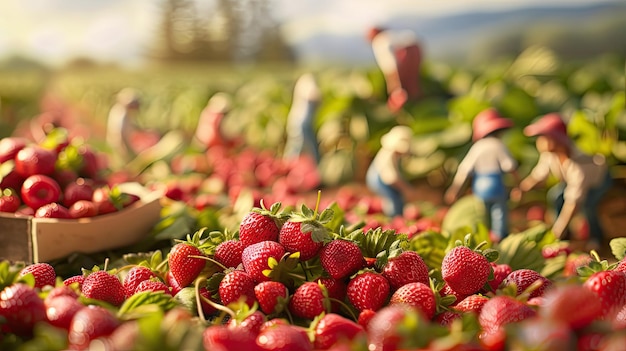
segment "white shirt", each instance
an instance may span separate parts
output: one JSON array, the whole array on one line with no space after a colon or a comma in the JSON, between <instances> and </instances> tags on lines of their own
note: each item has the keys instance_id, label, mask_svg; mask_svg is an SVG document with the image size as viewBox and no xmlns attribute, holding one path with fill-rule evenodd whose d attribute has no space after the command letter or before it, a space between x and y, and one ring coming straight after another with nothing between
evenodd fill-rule
<instances>
[{"instance_id":1,"label":"white shirt","mask_svg":"<svg viewBox=\"0 0 626 351\"><path fill-rule=\"evenodd\" d=\"M485 137L475 142L470 149L457 168L457 172L452 183L458 186L462 185L471 173L484 174L492 174L512 172L517 166L516 160L511 156L507 147L498 137Z\"/></svg>"},{"instance_id":2,"label":"white shirt","mask_svg":"<svg viewBox=\"0 0 626 351\"><path fill-rule=\"evenodd\" d=\"M130 141L133 127L130 119L128 110L123 106L119 104L115 104L110 111L107 122L106 141L112 147L114 151L121 152L126 152L131 150Z\"/></svg>"},{"instance_id":3,"label":"white shirt","mask_svg":"<svg viewBox=\"0 0 626 351\"><path fill-rule=\"evenodd\" d=\"M397 31L393 30L385 30L375 36L372 42L372 48L377 63L382 71L386 73L395 71L397 67L395 52L399 49L418 44L418 39L414 32L407 30L401 30Z\"/></svg>"}]
</instances>

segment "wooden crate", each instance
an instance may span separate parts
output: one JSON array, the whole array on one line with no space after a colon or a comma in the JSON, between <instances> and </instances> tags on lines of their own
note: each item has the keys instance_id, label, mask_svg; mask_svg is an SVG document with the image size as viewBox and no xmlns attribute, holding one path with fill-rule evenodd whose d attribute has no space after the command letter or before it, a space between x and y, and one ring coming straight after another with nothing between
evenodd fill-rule
<instances>
[{"instance_id":1,"label":"wooden crate","mask_svg":"<svg viewBox=\"0 0 626 351\"><path fill-rule=\"evenodd\" d=\"M160 220L161 202L162 193L148 193L141 196L141 200L118 212L94 217L74 220L41 218L36 218L29 216L18 216L6 213L0 213L0 259L30 263L44 262L64 257L72 253L77 252L88 254L130 245L139 241L150 233L151 229Z\"/></svg>"}]
</instances>

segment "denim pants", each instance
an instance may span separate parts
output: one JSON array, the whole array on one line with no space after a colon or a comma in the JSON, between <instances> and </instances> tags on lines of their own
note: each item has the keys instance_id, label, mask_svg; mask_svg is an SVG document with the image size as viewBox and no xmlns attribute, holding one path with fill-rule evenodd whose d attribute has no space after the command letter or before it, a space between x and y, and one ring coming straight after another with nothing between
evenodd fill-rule
<instances>
[{"instance_id":1,"label":"denim pants","mask_svg":"<svg viewBox=\"0 0 626 351\"><path fill-rule=\"evenodd\" d=\"M598 209L603 197L610 188L612 184L612 178L608 172L601 184L593 188L589 189L580 209L588 223L589 229L590 240L594 241L601 245L604 238L604 234L598 215ZM548 192L548 199L554 204L555 213L558 218L564 204L564 192L566 185L563 181L551 188Z\"/></svg>"},{"instance_id":2,"label":"denim pants","mask_svg":"<svg viewBox=\"0 0 626 351\"><path fill-rule=\"evenodd\" d=\"M401 193L396 189L390 185L383 182L378 171L372 165L368 169L366 176L366 183L369 189L373 191L383 198L383 212L390 217L398 216L403 214L404 204L404 200Z\"/></svg>"},{"instance_id":3,"label":"denim pants","mask_svg":"<svg viewBox=\"0 0 626 351\"><path fill-rule=\"evenodd\" d=\"M488 226L493 233L501 240L508 235L508 208L507 201L508 197L506 192L501 173L492 173L488 174L475 174L473 180L472 188L474 195L483 201L486 210Z\"/></svg>"}]
</instances>

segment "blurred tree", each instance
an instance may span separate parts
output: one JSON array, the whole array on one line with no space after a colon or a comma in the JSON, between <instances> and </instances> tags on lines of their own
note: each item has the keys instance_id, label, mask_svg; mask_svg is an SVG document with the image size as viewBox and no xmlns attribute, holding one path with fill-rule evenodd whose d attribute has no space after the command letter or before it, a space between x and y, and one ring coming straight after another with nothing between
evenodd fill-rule
<instances>
[{"instance_id":1,"label":"blurred tree","mask_svg":"<svg viewBox=\"0 0 626 351\"><path fill-rule=\"evenodd\" d=\"M198 3L192 0L163 0L162 5L162 18L154 46L149 54L155 59L165 61L255 62L278 61L289 62L294 60L293 52L283 39L278 26L271 16L269 0L215 0L210 7L199 9Z\"/></svg>"}]
</instances>

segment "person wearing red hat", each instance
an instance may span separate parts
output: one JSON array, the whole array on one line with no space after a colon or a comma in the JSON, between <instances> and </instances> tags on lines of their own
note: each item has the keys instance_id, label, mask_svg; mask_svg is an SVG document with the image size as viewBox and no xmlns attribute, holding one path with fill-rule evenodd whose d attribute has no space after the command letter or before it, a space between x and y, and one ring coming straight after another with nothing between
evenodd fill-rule
<instances>
[{"instance_id":1,"label":"person wearing red hat","mask_svg":"<svg viewBox=\"0 0 626 351\"><path fill-rule=\"evenodd\" d=\"M589 225L590 237L588 244L588 249L598 249L602 243L604 238L603 230L598 217L598 207L604 195L613 183L604 156L598 155L589 155L581 152L567 134L567 126L559 113L548 113L524 129L524 134L529 137L537 137L536 146L540 154L538 162L527 177L522 180L518 188L512 189L511 198L516 201L520 200L523 193L532 189L547 178L551 174L558 179L559 183L548 192L548 197L553 201L556 217L551 230L557 238L566 238L569 224L576 213L581 209Z\"/></svg>"},{"instance_id":2,"label":"person wearing red hat","mask_svg":"<svg viewBox=\"0 0 626 351\"><path fill-rule=\"evenodd\" d=\"M421 95L421 91L419 81L419 74L422 57L422 54L418 39L414 32L407 30L392 30L379 27L372 27L368 32L367 37L371 44L374 55L377 63L384 75L388 94L388 99L387 104L392 111L397 111L401 109L407 101L417 99Z\"/></svg>"},{"instance_id":3,"label":"person wearing red hat","mask_svg":"<svg viewBox=\"0 0 626 351\"><path fill-rule=\"evenodd\" d=\"M500 138L503 131L513 126L512 120L502 117L495 109L491 108L479 113L473 120L473 144L459 165L456 173L450 186L444 195L444 200L449 204L456 200L462 187L468 178L472 175L472 193L484 203L488 218L488 227L499 241L508 235L508 209L507 205L508 195L504 182L504 174L511 173L517 178L516 168L518 164Z\"/></svg>"}]
</instances>

